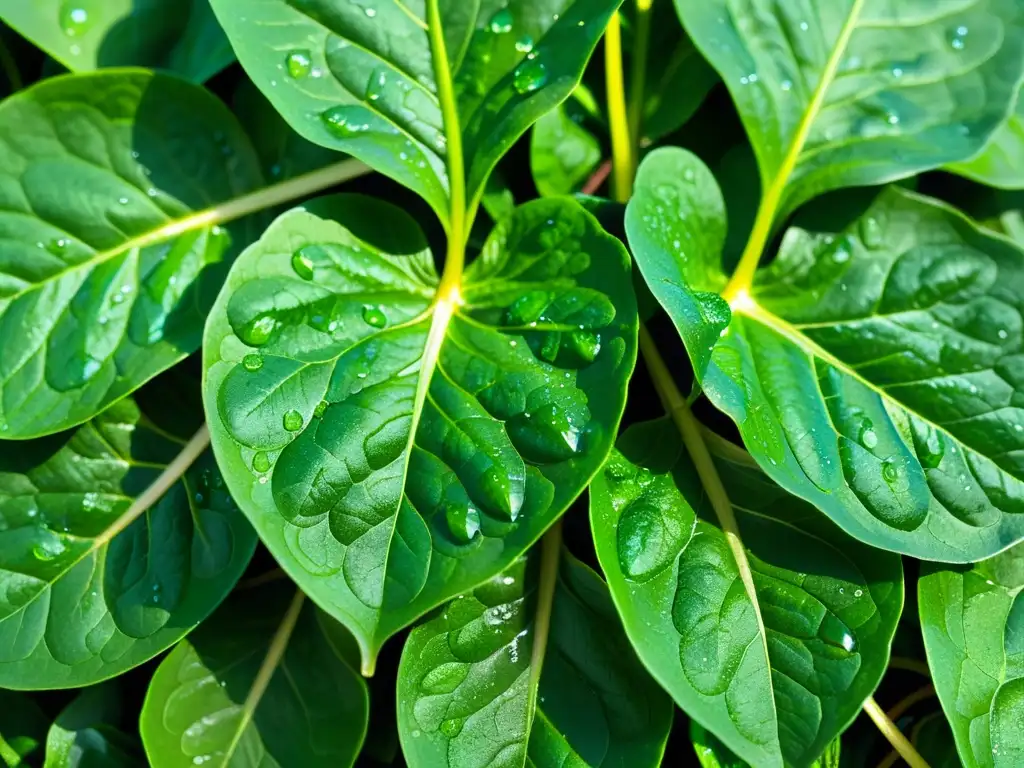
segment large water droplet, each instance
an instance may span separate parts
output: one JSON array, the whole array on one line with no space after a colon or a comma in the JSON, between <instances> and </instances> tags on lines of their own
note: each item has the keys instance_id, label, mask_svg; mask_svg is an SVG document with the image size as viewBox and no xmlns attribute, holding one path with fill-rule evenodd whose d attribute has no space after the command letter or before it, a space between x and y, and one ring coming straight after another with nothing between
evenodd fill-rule
<instances>
[{"instance_id":1,"label":"large water droplet","mask_svg":"<svg viewBox=\"0 0 1024 768\"><path fill-rule=\"evenodd\" d=\"M254 372L259 370L263 365L263 360L262 356L254 353L251 353L244 356L242 362L243 366L247 371Z\"/></svg>"},{"instance_id":2,"label":"large water droplet","mask_svg":"<svg viewBox=\"0 0 1024 768\"><path fill-rule=\"evenodd\" d=\"M569 339L570 345L574 352L583 360L588 363L594 362L601 348L601 344L599 335L585 331L575 331L569 334Z\"/></svg>"},{"instance_id":3,"label":"large water droplet","mask_svg":"<svg viewBox=\"0 0 1024 768\"><path fill-rule=\"evenodd\" d=\"M923 444L917 446L917 453L922 466L926 469L933 469L937 467L941 464L945 451L945 440L938 431L932 430Z\"/></svg>"},{"instance_id":4,"label":"large water droplet","mask_svg":"<svg viewBox=\"0 0 1024 768\"><path fill-rule=\"evenodd\" d=\"M337 106L324 111L321 115L321 119L328 131L336 137L342 139L347 139L357 135L363 130L363 126L349 122L349 111L347 107L343 106Z\"/></svg>"},{"instance_id":5,"label":"large water droplet","mask_svg":"<svg viewBox=\"0 0 1024 768\"><path fill-rule=\"evenodd\" d=\"M446 521L453 538L462 543L468 543L474 539L480 530L480 512L470 504L461 505L449 504L446 509Z\"/></svg>"},{"instance_id":6,"label":"large water droplet","mask_svg":"<svg viewBox=\"0 0 1024 768\"><path fill-rule=\"evenodd\" d=\"M66 2L61 5L59 13L59 21L62 31L69 37L80 37L88 31L92 24L87 8L82 7L82 2Z\"/></svg>"},{"instance_id":7,"label":"large water droplet","mask_svg":"<svg viewBox=\"0 0 1024 768\"><path fill-rule=\"evenodd\" d=\"M532 37L528 35L524 35L517 40L515 44L516 50L522 53L529 53L533 51L534 47L534 41Z\"/></svg>"},{"instance_id":8,"label":"large water droplet","mask_svg":"<svg viewBox=\"0 0 1024 768\"><path fill-rule=\"evenodd\" d=\"M307 280L311 280L314 275L314 263L312 259L308 248L303 248L294 253L291 260L291 266L295 273L301 278Z\"/></svg>"},{"instance_id":9,"label":"large water droplet","mask_svg":"<svg viewBox=\"0 0 1024 768\"><path fill-rule=\"evenodd\" d=\"M527 292L515 300L506 311L505 324L511 326L520 326L535 322L541 318L545 310L551 302L551 295L545 291L538 290Z\"/></svg>"},{"instance_id":10,"label":"large water droplet","mask_svg":"<svg viewBox=\"0 0 1024 768\"><path fill-rule=\"evenodd\" d=\"M363 310L362 316L364 321L369 325L375 328L385 328L388 322L386 315L379 306L366 305Z\"/></svg>"},{"instance_id":11,"label":"large water droplet","mask_svg":"<svg viewBox=\"0 0 1024 768\"><path fill-rule=\"evenodd\" d=\"M490 31L496 34L504 34L511 31L513 24L513 18L510 11L505 7L496 12L491 18L489 24Z\"/></svg>"},{"instance_id":12,"label":"large water droplet","mask_svg":"<svg viewBox=\"0 0 1024 768\"><path fill-rule=\"evenodd\" d=\"M843 235L835 239L831 249L831 259L836 263L844 263L849 260L853 252L853 244L848 235Z\"/></svg>"},{"instance_id":13,"label":"large water droplet","mask_svg":"<svg viewBox=\"0 0 1024 768\"><path fill-rule=\"evenodd\" d=\"M882 474L883 478L887 484L892 485L898 481L900 474L899 463L894 459L888 459L882 463Z\"/></svg>"},{"instance_id":14,"label":"large water droplet","mask_svg":"<svg viewBox=\"0 0 1024 768\"><path fill-rule=\"evenodd\" d=\"M252 319L241 328L238 335L241 340L248 345L253 346L262 346L270 339L276 329L278 324L276 318L269 314L263 314Z\"/></svg>"},{"instance_id":15,"label":"large water droplet","mask_svg":"<svg viewBox=\"0 0 1024 768\"><path fill-rule=\"evenodd\" d=\"M829 645L842 650L847 654L853 654L857 648L857 642L855 636L848 626L832 613L827 613L819 628L818 635L820 639Z\"/></svg>"},{"instance_id":16,"label":"large water droplet","mask_svg":"<svg viewBox=\"0 0 1024 768\"><path fill-rule=\"evenodd\" d=\"M440 732L449 739L454 738L460 733L463 727L464 720L460 718L453 718L442 721L439 728Z\"/></svg>"},{"instance_id":17,"label":"large water droplet","mask_svg":"<svg viewBox=\"0 0 1024 768\"><path fill-rule=\"evenodd\" d=\"M264 473L270 470L271 465L269 457L266 452L260 451L255 454L252 461L253 470L259 473Z\"/></svg>"},{"instance_id":18,"label":"large water droplet","mask_svg":"<svg viewBox=\"0 0 1024 768\"><path fill-rule=\"evenodd\" d=\"M295 79L300 79L307 76L310 72L312 67L312 63L308 51L297 50L290 53L286 58L285 65L289 76Z\"/></svg>"},{"instance_id":19,"label":"large water droplet","mask_svg":"<svg viewBox=\"0 0 1024 768\"><path fill-rule=\"evenodd\" d=\"M299 411L293 409L286 412L284 415L282 420L284 429L288 431L293 432L300 430L302 428L304 421L303 417Z\"/></svg>"},{"instance_id":20,"label":"large water droplet","mask_svg":"<svg viewBox=\"0 0 1024 768\"><path fill-rule=\"evenodd\" d=\"M327 409L329 405L327 401L321 401L314 407L314 417L321 418Z\"/></svg>"},{"instance_id":21,"label":"large water droplet","mask_svg":"<svg viewBox=\"0 0 1024 768\"><path fill-rule=\"evenodd\" d=\"M59 537L45 529L41 529L44 535L41 541L33 547L32 552L34 558L43 562L48 562L53 560L65 552L66 547Z\"/></svg>"},{"instance_id":22,"label":"large water droplet","mask_svg":"<svg viewBox=\"0 0 1024 768\"><path fill-rule=\"evenodd\" d=\"M873 422L868 418L864 418L860 424L857 439L864 447L870 450L877 446L878 442L878 437L873 428Z\"/></svg>"},{"instance_id":23,"label":"large water droplet","mask_svg":"<svg viewBox=\"0 0 1024 768\"><path fill-rule=\"evenodd\" d=\"M547 72L546 67L538 58L524 60L516 69L513 76L513 84L516 91L521 94L530 93L542 87L547 81Z\"/></svg>"},{"instance_id":24,"label":"large water droplet","mask_svg":"<svg viewBox=\"0 0 1024 768\"><path fill-rule=\"evenodd\" d=\"M859 228L861 239L866 247L874 249L877 248L882 244L883 238L883 233L882 226L876 218L867 215L860 220Z\"/></svg>"}]
</instances>

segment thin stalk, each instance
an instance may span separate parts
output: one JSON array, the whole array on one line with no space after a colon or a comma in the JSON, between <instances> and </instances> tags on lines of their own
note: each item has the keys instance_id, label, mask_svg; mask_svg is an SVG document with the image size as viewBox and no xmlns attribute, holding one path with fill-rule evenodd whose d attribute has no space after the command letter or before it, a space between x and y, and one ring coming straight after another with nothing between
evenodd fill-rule
<instances>
[{"instance_id":1,"label":"thin stalk","mask_svg":"<svg viewBox=\"0 0 1024 768\"><path fill-rule=\"evenodd\" d=\"M236 591L244 590L262 586L268 583L273 583L278 581L287 579L288 577L285 571L279 567L258 575L241 581L235 587Z\"/></svg>"},{"instance_id":2,"label":"thin stalk","mask_svg":"<svg viewBox=\"0 0 1024 768\"><path fill-rule=\"evenodd\" d=\"M629 96L628 121L630 135L633 143L635 159L641 138L648 56L652 19L652 10L653 0L636 0L636 14L634 26L634 39Z\"/></svg>"},{"instance_id":3,"label":"thin stalk","mask_svg":"<svg viewBox=\"0 0 1024 768\"><path fill-rule=\"evenodd\" d=\"M905 657L892 656L888 665L890 669L895 669L915 672L923 676L927 677L931 676L929 667L924 663L917 660Z\"/></svg>"},{"instance_id":4,"label":"thin stalk","mask_svg":"<svg viewBox=\"0 0 1024 768\"><path fill-rule=\"evenodd\" d=\"M613 198L619 202L627 202L631 194L635 167L632 151L632 143L627 116L622 58L621 27L619 14L615 13L610 20L605 33L606 84L612 153L612 186Z\"/></svg>"},{"instance_id":5,"label":"thin stalk","mask_svg":"<svg viewBox=\"0 0 1024 768\"><path fill-rule=\"evenodd\" d=\"M4 739L0 734L0 761L9 768L15 768L24 764L20 756Z\"/></svg>"},{"instance_id":6,"label":"thin stalk","mask_svg":"<svg viewBox=\"0 0 1024 768\"><path fill-rule=\"evenodd\" d=\"M912 707L918 703L933 697L936 693L934 685L929 684L916 690L902 699L895 705L886 712L887 716L891 721L895 722Z\"/></svg>"},{"instance_id":7,"label":"thin stalk","mask_svg":"<svg viewBox=\"0 0 1024 768\"><path fill-rule=\"evenodd\" d=\"M881 732L904 760L913 768L930 768L927 762L923 759L903 733L895 725L871 696L864 703L863 708Z\"/></svg>"},{"instance_id":8,"label":"thin stalk","mask_svg":"<svg viewBox=\"0 0 1024 768\"><path fill-rule=\"evenodd\" d=\"M465 259L465 250L469 229L464 162L461 131L453 83L440 16L438 0L428 0L426 10L428 30L438 94L445 132L449 181L449 207L448 238L446 258L438 294L444 300L449 298L458 299Z\"/></svg>"},{"instance_id":9,"label":"thin stalk","mask_svg":"<svg viewBox=\"0 0 1024 768\"><path fill-rule=\"evenodd\" d=\"M11 94L18 92L23 88L23 82L16 62L7 45L0 38L0 64L7 78L11 88Z\"/></svg>"},{"instance_id":10,"label":"thin stalk","mask_svg":"<svg viewBox=\"0 0 1024 768\"><path fill-rule=\"evenodd\" d=\"M528 689L530 699L528 709L531 714L535 711L538 686L545 657L551 622L551 616L561 554L562 542L562 521L560 518L545 534L541 543L541 556L534 638L531 655L530 678Z\"/></svg>"}]
</instances>

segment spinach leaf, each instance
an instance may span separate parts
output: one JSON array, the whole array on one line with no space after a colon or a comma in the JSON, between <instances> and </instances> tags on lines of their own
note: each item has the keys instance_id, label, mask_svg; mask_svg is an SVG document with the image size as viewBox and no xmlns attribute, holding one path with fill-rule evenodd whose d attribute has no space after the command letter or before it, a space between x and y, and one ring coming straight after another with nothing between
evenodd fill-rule
<instances>
[{"instance_id":1,"label":"spinach leaf","mask_svg":"<svg viewBox=\"0 0 1024 768\"><path fill-rule=\"evenodd\" d=\"M135 768L144 764L136 741L117 729L122 721L122 709L124 690L114 682L108 682L83 690L58 716L48 731L44 768Z\"/></svg>"},{"instance_id":2,"label":"spinach leaf","mask_svg":"<svg viewBox=\"0 0 1024 768\"><path fill-rule=\"evenodd\" d=\"M27 442L0 442L0 685L10 688L40 689L84 686L115 676L147 660L174 644L214 610L242 574L255 548L256 535L229 496L209 451L142 518L125 519L131 503L181 450L185 441L156 425L161 420L148 417L133 400L126 398L75 430Z\"/></svg>"},{"instance_id":3,"label":"spinach leaf","mask_svg":"<svg viewBox=\"0 0 1024 768\"><path fill-rule=\"evenodd\" d=\"M438 295L438 280L423 235L411 217L388 203L355 195L340 195L283 215L237 261L208 321L204 345L205 407L217 458L233 494L281 565L322 608L350 628L362 648L364 672L373 671L377 650L388 637L435 606L508 567L577 497L608 454L622 413L627 380L635 364L637 317L626 252L579 204L567 199L540 200L520 207L492 232L479 259L470 265L458 290Z\"/></svg>"},{"instance_id":4,"label":"spinach leaf","mask_svg":"<svg viewBox=\"0 0 1024 768\"><path fill-rule=\"evenodd\" d=\"M84 72L103 67L135 65L168 70L196 83L203 83L234 61L234 54L210 7L209 0L101 0L0 0L0 18L73 72Z\"/></svg>"},{"instance_id":5,"label":"spinach leaf","mask_svg":"<svg viewBox=\"0 0 1024 768\"><path fill-rule=\"evenodd\" d=\"M732 299L731 309L717 294L726 281L717 263L726 226L722 201L710 173L692 154L669 148L652 154L641 167L636 196L626 212L629 239L647 284L679 328L707 397L736 421L748 449L768 475L792 493L810 501L852 535L872 545L929 560L967 562L990 556L1024 538L1024 467L1017 456L1024 443L1024 414L1016 404L1022 387L1024 256L1018 246L981 228L948 206L893 186L883 191L861 218L842 232L814 234L794 227L785 235L778 258Z\"/></svg>"},{"instance_id":6,"label":"spinach leaf","mask_svg":"<svg viewBox=\"0 0 1024 768\"><path fill-rule=\"evenodd\" d=\"M401 0L366 0L338 3L331 0L271 1L254 4L249 0L212 0L212 5L248 73L293 128L310 141L348 153L417 192L432 205L444 223L465 213L449 210L450 174L464 172L447 167L453 154L464 160L467 204L474 210L493 166L532 123L567 97L576 85L608 19L623 0L432 0L426 3ZM450 88L461 120L460 148L450 148L442 117L442 100ZM431 23L424 9L434 5L439 15Z\"/></svg>"},{"instance_id":7,"label":"spinach leaf","mask_svg":"<svg viewBox=\"0 0 1024 768\"><path fill-rule=\"evenodd\" d=\"M555 567L558 579L546 596L540 557L521 558L503 573L447 604L436 617L412 631L403 653L399 676L399 723L404 753L411 766L525 765L547 768L567 766L628 766L653 768L659 765L673 717L672 701L644 671L629 645L605 585L595 573L567 553Z\"/></svg>"},{"instance_id":8,"label":"spinach leaf","mask_svg":"<svg viewBox=\"0 0 1024 768\"><path fill-rule=\"evenodd\" d=\"M960 757L967 768L982 766L1019 766L1024 760L1024 605L1024 545L1019 545L995 557L971 566L924 565L918 587L920 619L932 677L946 716L952 727Z\"/></svg>"},{"instance_id":9,"label":"spinach leaf","mask_svg":"<svg viewBox=\"0 0 1024 768\"><path fill-rule=\"evenodd\" d=\"M219 101L201 88L171 77L133 69L49 79L0 103L0 230L0 439L23 439L58 432L87 420L199 348L204 318L239 243L255 234L245 219L227 229L215 225L206 214L190 214L250 191L263 183L256 158L238 122Z\"/></svg>"},{"instance_id":10,"label":"spinach leaf","mask_svg":"<svg viewBox=\"0 0 1024 768\"><path fill-rule=\"evenodd\" d=\"M1002 127L997 130L981 153L966 161L950 165L948 169L975 181L999 188L1008 189L1024 189L1024 101L1018 96L1015 112Z\"/></svg>"},{"instance_id":11,"label":"spinach leaf","mask_svg":"<svg viewBox=\"0 0 1024 768\"><path fill-rule=\"evenodd\" d=\"M300 766L304 768L341 768L352 766L365 738L369 707L366 685L357 673L358 653L350 635L287 584L279 582L236 593L221 609L168 655L153 676L142 711L140 732L153 768L191 768L204 764L242 768L265 766Z\"/></svg>"},{"instance_id":12,"label":"spinach leaf","mask_svg":"<svg viewBox=\"0 0 1024 768\"><path fill-rule=\"evenodd\" d=\"M757 603L749 598L734 558L673 423L666 419L633 425L623 434L612 457L591 486L591 519L599 559L627 634L644 664L693 720L710 730L734 753L754 766L811 765L856 716L883 676L904 599L900 558L860 545L805 503L796 500L765 477L747 454L724 440L707 437L719 473L729 493L752 573Z\"/></svg>"}]
</instances>

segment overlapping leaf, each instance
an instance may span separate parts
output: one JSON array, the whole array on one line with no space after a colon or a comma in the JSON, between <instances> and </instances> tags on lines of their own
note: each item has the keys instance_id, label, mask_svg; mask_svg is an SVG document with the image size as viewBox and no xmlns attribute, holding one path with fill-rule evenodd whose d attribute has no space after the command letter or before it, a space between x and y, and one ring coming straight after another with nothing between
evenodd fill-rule
<instances>
[{"instance_id":1,"label":"overlapping leaf","mask_svg":"<svg viewBox=\"0 0 1024 768\"><path fill-rule=\"evenodd\" d=\"M424 0L362 0L340 3L329 0L261 0L213 0L213 6L250 77L299 133L318 144L345 151L416 191L447 221L449 217L449 176L447 139L439 96L440 41L448 52L442 68L450 70L461 129L469 201L477 200L495 163L535 120L565 99L576 85L610 15L623 0L484 0L467 4L464 0L428 0L439 5L441 30L428 30Z\"/></svg>"},{"instance_id":2,"label":"overlapping leaf","mask_svg":"<svg viewBox=\"0 0 1024 768\"><path fill-rule=\"evenodd\" d=\"M801 2L710 0L699 2L675 0L681 18L692 39L728 86L758 157L763 187L771 207L788 211L819 193L840 187L877 184L971 157L980 151L1013 108L1024 67L1024 8L1014 0L958 0L938 4L933 0L805 0Z\"/></svg>"},{"instance_id":3,"label":"overlapping leaf","mask_svg":"<svg viewBox=\"0 0 1024 768\"><path fill-rule=\"evenodd\" d=\"M0 442L0 685L9 688L32 689L84 686L120 674L170 647L213 611L246 567L257 542L253 530L228 495L210 453L206 453L148 513L124 528L123 516L135 496L142 492L180 451L185 441L161 428L127 398L76 430L27 442Z\"/></svg>"},{"instance_id":4,"label":"overlapping leaf","mask_svg":"<svg viewBox=\"0 0 1024 768\"><path fill-rule=\"evenodd\" d=\"M921 624L933 680L954 734L961 759L967 767L990 766L1005 768L1021 765L1024 760L1024 545L1019 545L993 558L972 566L952 567L925 564L918 587Z\"/></svg>"},{"instance_id":5,"label":"overlapping leaf","mask_svg":"<svg viewBox=\"0 0 1024 768\"><path fill-rule=\"evenodd\" d=\"M218 73L234 60L234 54L212 11L208 0L53 0L0 0L0 18L73 72L91 71L101 67L144 66L172 71L194 82L201 83Z\"/></svg>"},{"instance_id":6,"label":"overlapping leaf","mask_svg":"<svg viewBox=\"0 0 1024 768\"><path fill-rule=\"evenodd\" d=\"M0 439L23 439L56 432L83 422L198 348L205 316L233 255L232 238L244 243L252 225L241 221L228 231L201 220L184 221L190 213L248 192L262 183L256 157L236 120L219 101L202 89L171 77L133 69L48 79L0 103L0 228L4 233L0 248Z\"/></svg>"},{"instance_id":7,"label":"overlapping leaf","mask_svg":"<svg viewBox=\"0 0 1024 768\"><path fill-rule=\"evenodd\" d=\"M532 176L539 192L543 197L576 193L601 161L601 145L597 138L573 118L579 114L578 110L569 111L565 104L539 119L533 130L530 143L530 161Z\"/></svg>"},{"instance_id":8,"label":"overlapping leaf","mask_svg":"<svg viewBox=\"0 0 1024 768\"><path fill-rule=\"evenodd\" d=\"M708 170L683 150L661 150L644 163L626 220L630 241L647 283L680 330L707 396L737 422L747 448L774 481L820 508L848 532L869 544L931 560L967 562L993 555L1024 537L1024 412L1020 407L1024 353L1024 254L1017 245L984 230L942 204L893 187L881 193L867 212L845 232L816 234L793 228L785 237L777 260L758 274L751 289L738 294L729 308L716 294L726 282L718 263L725 226L723 204Z\"/></svg>"},{"instance_id":9,"label":"overlapping leaf","mask_svg":"<svg viewBox=\"0 0 1024 768\"><path fill-rule=\"evenodd\" d=\"M132 738L117 728L123 721L124 690L113 681L83 690L68 706L64 708L50 727L46 742L46 758L43 768L138 768L144 764L136 736Z\"/></svg>"},{"instance_id":10,"label":"overlapping leaf","mask_svg":"<svg viewBox=\"0 0 1024 768\"><path fill-rule=\"evenodd\" d=\"M983 151L969 160L951 165L948 169L973 180L999 188L1010 189L1024 189L1024 101L1018 96L1015 112L993 135Z\"/></svg>"},{"instance_id":11,"label":"overlapping leaf","mask_svg":"<svg viewBox=\"0 0 1024 768\"><path fill-rule=\"evenodd\" d=\"M710 730L741 758L755 766L810 766L852 720L883 675L903 601L902 572L899 557L860 545L815 511L769 481L745 453L721 440L711 442L718 471L730 495L751 568L758 604L751 602L724 533L719 528L698 477L670 420L633 425L620 439L614 454L591 487L591 519L598 556L626 631L642 661L691 718Z\"/></svg>"},{"instance_id":12,"label":"overlapping leaf","mask_svg":"<svg viewBox=\"0 0 1024 768\"><path fill-rule=\"evenodd\" d=\"M586 566L566 554L560 563L552 603L545 605L538 595L538 557L518 559L507 571L446 605L441 614L413 631L404 649L399 674L399 721L404 753L412 768L479 765L527 765L543 768L570 766L659 766L672 720L672 701L645 672L628 643L603 582ZM541 610L550 616L550 636L537 640Z\"/></svg>"},{"instance_id":13,"label":"overlapping leaf","mask_svg":"<svg viewBox=\"0 0 1024 768\"><path fill-rule=\"evenodd\" d=\"M24 694L0 688L0 759L8 766L23 766L23 759L37 760L43 752L47 726L47 718L34 701Z\"/></svg>"},{"instance_id":14,"label":"overlapping leaf","mask_svg":"<svg viewBox=\"0 0 1024 768\"><path fill-rule=\"evenodd\" d=\"M216 454L233 494L280 563L314 600L353 631L362 648L364 670L372 671L377 650L386 638L436 605L502 571L575 499L608 454L623 408L626 382L635 362L636 312L625 251L582 208L568 200L537 201L520 208L494 231L455 295L435 296L438 281L423 236L410 217L387 203L352 195L326 199L314 208L335 221L299 209L284 215L238 261L208 323L204 346L205 404Z\"/></svg>"},{"instance_id":15,"label":"overlapping leaf","mask_svg":"<svg viewBox=\"0 0 1024 768\"><path fill-rule=\"evenodd\" d=\"M305 768L342 768L353 765L365 738L369 706L366 684L357 673L358 652L348 632L285 583L258 586L233 596L219 611L172 651L158 668L149 687L141 718L142 738L153 768L193 768L198 765L256 768L264 766L293 766Z\"/></svg>"}]
</instances>

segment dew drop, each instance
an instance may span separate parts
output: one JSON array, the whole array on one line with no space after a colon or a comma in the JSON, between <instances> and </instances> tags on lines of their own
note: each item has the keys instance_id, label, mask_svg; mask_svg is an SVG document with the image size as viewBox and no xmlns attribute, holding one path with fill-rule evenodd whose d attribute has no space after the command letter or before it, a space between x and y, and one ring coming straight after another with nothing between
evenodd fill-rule
<instances>
[{"instance_id":1,"label":"dew drop","mask_svg":"<svg viewBox=\"0 0 1024 768\"><path fill-rule=\"evenodd\" d=\"M856 639L852 631L839 619L833 614L827 613L819 628L818 636L824 642L849 654L855 653L857 646Z\"/></svg>"},{"instance_id":2,"label":"dew drop","mask_svg":"<svg viewBox=\"0 0 1024 768\"><path fill-rule=\"evenodd\" d=\"M445 736L450 739L454 738L459 735L463 727L464 720L457 718L443 720L439 728L440 732Z\"/></svg>"},{"instance_id":3,"label":"dew drop","mask_svg":"<svg viewBox=\"0 0 1024 768\"><path fill-rule=\"evenodd\" d=\"M260 346L266 343L271 337L276 329L278 324L276 318L269 314L264 314L256 317L244 325L240 330L238 334L242 341L251 346Z\"/></svg>"},{"instance_id":4,"label":"dew drop","mask_svg":"<svg viewBox=\"0 0 1024 768\"><path fill-rule=\"evenodd\" d=\"M365 322L372 327L377 328L385 328L388 322L387 318L382 309L378 306L367 305L363 307L362 317Z\"/></svg>"},{"instance_id":5,"label":"dew drop","mask_svg":"<svg viewBox=\"0 0 1024 768\"><path fill-rule=\"evenodd\" d=\"M869 248L875 249L881 245L883 240L883 233L881 225L877 219L868 215L860 220L859 229L862 242Z\"/></svg>"},{"instance_id":6,"label":"dew drop","mask_svg":"<svg viewBox=\"0 0 1024 768\"><path fill-rule=\"evenodd\" d=\"M66 2L60 7L59 18L60 27L66 36L71 37L79 37L85 34L91 26L91 21L88 11L78 2Z\"/></svg>"},{"instance_id":7,"label":"dew drop","mask_svg":"<svg viewBox=\"0 0 1024 768\"><path fill-rule=\"evenodd\" d=\"M253 470L259 473L263 473L269 471L271 465L269 457L266 452L260 451L255 454L252 461Z\"/></svg>"},{"instance_id":8,"label":"dew drop","mask_svg":"<svg viewBox=\"0 0 1024 768\"><path fill-rule=\"evenodd\" d=\"M33 547L32 553L34 558L43 562L48 562L53 560L65 552L66 547L60 539L54 535L46 531L46 537L38 544Z\"/></svg>"},{"instance_id":9,"label":"dew drop","mask_svg":"<svg viewBox=\"0 0 1024 768\"><path fill-rule=\"evenodd\" d=\"M321 401L314 407L314 417L321 418L326 411L329 405L327 401Z\"/></svg>"},{"instance_id":10,"label":"dew drop","mask_svg":"<svg viewBox=\"0 0 1024 768\"><path fill-rule=\"evenodd\" d=\"M522 53L529 53L533 51L534 47L534 39L528 35L524 35L517 40L515 44L516 50Z\"/></svg>"},{"instance_id":11,"label":"dew drop","mask_svg":"<svg viewBox=\"0 0 1024 768\"><path fill-rule=\"evenodd\" d=\"M468 543L474 539L480 530L480 512L470 504L460 505L448 505L446 512L446 522L453 537L461 543Z\"/></svg>"},{"instance_id":12,"label":"dew drop","mask_svg":"<svg viewBox=\"0 0 1024 768\"><path fill-rule=\"evenodd\" d=\"M878 437L873 428L873 424L870 419L865 419L861 426L858 438L859 442L866 448L870 450L877 446L878 442Z\"/></svg>"},{"instance_id":13,"label":"dew drop","mask_svg":"<svg viewBox=\"0 0 1024 768\"><path fill-rule=\"evenodd\" d=\"M308 252L306 247L295 252L291 259L291 265L294 272L301 278L307 280L311 280L314 275L314 263Z\"/></svg>"},{"instance_id":14,"label":"dew drop","mask_svg":"<svg viewBox=\"0 0 1024 768\"><path fill-rule=\"evenodd\" d=\"M293 409L286 412L284 415L282 420L284 429L290 432L296 432L302 428L304 420L299 411Z\"/></svg>"},{"instance_id":15,"label":"dew drop","mask_svg":"<svg viewBox=\"0 0 1024 768\"><path fill-rule=\"evenodd\" d=\"M513 24L513 18L510 12L507 8L502 8L495 13L491 18L489 24L489 28L492 33L499 34L504 34L511 31Z\"/></svg>"},{"instance_id":16,"label":"dew drop","mask_svg":"<svg viewBox=\"0 0 1024 768\"><path fill-rule=\"evenodd\" d=\"M786 79L781 82L780 85L781 90L786 91L790 91L793 84L791 80Z\"/></svg>"},{"instance_id":17,"label":"dew drop","mask_svg":"<svg viewBox=\"0 0 1024 768\"><path fill-rule=\"evenodd\" d=\"M263 365L263 360L262 356L254 353L251 353L244 356L242 362L243 366L247 371L254 372L259 370Z\"/></svg>"},{"instance_id":18,"label":"dew drop","mask_svg":"<svg viewBox=\"0 0 1024 768\"><path fill-rule=\"evenodd\" d=\"M288 54L285 61L286 72L294 79L300 79L305 77L310 73L312 66L311 58L308 51L296 50Z\"/></svg>"},{"instance_id":19,"label":"dew drop","mask_svg":"<svg viewBox=\"0 0 1024 768\"><path fill-rule=\"evenodd\" d=\"M513 84L516 91L521 94L530 93L542 87L547 81L547 70L544 64L538 59L527 59L514 71Z\"/></svg>"},{"instance_id":20,"label":"dew drop","mask_svg":"<svg viewBox=\"0 0 1024 768\"><path fill-rule=\"evenodd\" d=\"M329 109L321 113L321 119L328 131L336 137L342 139L346 139L358 135L361 129L348 121L348 109L343 106L337 106Z\"/></svg>"},{"instance_id":21,"label":"dew drop","mask_svg":"<svg viewBox=\"0 0 1024 768\"><path fill-rule=\"evenodd\" d=\"M897 462L893 459L889 459L882 463L882 475L887 484L893 485L899 478L899 468Z\"/></svg>"},{"instance_id":22,"label":"dew drop","mask_svg":"<svg viewBox=\"0 0 1024 768\"><path fill-rule=\"evenodd\" d=\"M364 9L365 15L370 18L374 18L377 14L377 9L368 7Z\"/></svg>"}]
</instances>

